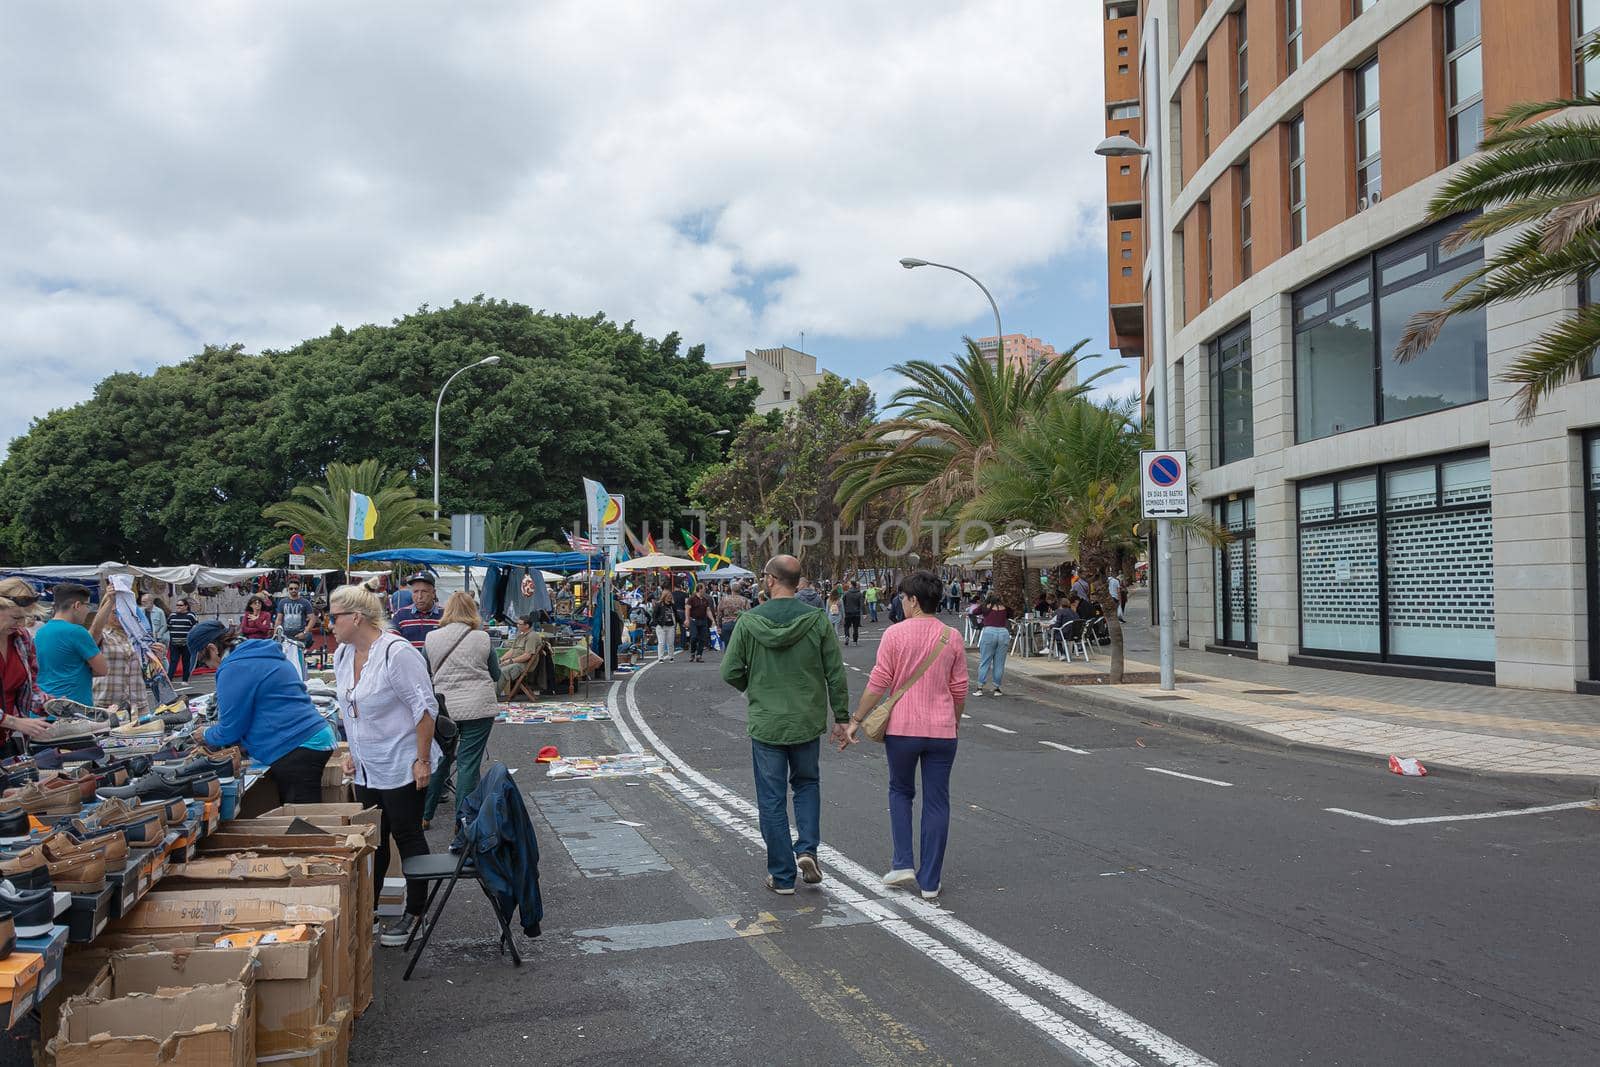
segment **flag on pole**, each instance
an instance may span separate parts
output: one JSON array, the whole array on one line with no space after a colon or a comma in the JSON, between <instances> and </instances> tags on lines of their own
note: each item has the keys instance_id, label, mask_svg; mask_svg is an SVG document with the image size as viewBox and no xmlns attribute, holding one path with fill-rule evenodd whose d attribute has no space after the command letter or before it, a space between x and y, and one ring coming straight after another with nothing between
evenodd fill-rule
<instances>
[{"instance_id":1,"label":"flag on pole","mask_svg":"<svg viewBox=\"0 0 1600 1067\"><path fill-rule=\"evenodd\" d=\"M699 538L688 531L681 528L680 532L688 549L688 558L697 563L703 563L706 555L706 550Z\"/></svg>"},{"instance_id":2,"label":"flag on pole","mask_svg":"<svg viewBox=\"0 0 1600 1067\"><path fill-rule=\"evenodd\" d=\"M574 551L592 555L597 551L595 543L587 537L577 536L570 531L563 531L570 548Z\"/></svg>"},{"instance_id":3,"label":"flag on pole","mask_svg":"<svg viewBox=\"0 0 1600 1067\"><path fill-rule=\"evenodd\" d=\"M645 544L647 550L646 555L654 555L658 553L657 546L652 533L647 530Z\"/></svg>"},{"instance_id":4,"label":"flag on pole","mask_svg":"<svg viewBox=\"0 0 1600 1067\"><path fill-rule=\"evenodd\" d=\"M378 511L369 496L352 491L349 510L347 536L349 540L370 540L374 538L378 521Z\"/></svg>"},{"instance_id":5,"label":"flag on pole","mask_svg":"<svg viewBox=\"0 0 1600 1067\"><path fill-rule=\"evenodd\" d=\"M710 569L714 571L732 565L731 552L732 538L725 538L720 552L714 553L709 551L705 552L704 559L710 563Z\"/></svg>"}]
</instances>

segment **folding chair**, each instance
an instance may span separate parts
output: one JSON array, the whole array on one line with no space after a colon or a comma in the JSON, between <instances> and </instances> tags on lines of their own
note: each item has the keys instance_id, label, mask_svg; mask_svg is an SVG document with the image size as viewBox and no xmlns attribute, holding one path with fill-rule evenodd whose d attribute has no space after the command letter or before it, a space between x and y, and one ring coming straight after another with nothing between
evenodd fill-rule
<instances>
[{"instance_id":1,"label":"folding chair","mask_svg":"<svg viewBox=\"0 0 1600 1067\"><path fill-rule=\"evenodd\" d=\"M517 702L519 695L530 702L538 700L538 690L528 691L527 686L539 677L541 662L536 657L533 662L528 664L522 674L513 681L508 691L505 703Z\"/></svg>"},{"instance_id":2,"label":"folding chair","mask_svg":"<svg viewBox=\"0 0 1600 1067\"><path fill-rule=\"evenodd\" d=\"M509 948L514 966L521 966L522 961L515 944L508 917L503 913L496 898L483 883L470 857L476 850L476 840L470 837L460 854L436 853L403 859L402 872L406 878L431 882L431 887L424 910L423 935L403 975L403 980L408 981L441 917L456 884L463 878L475 881L490 903L501 930L499 949L502 955ZM442 884L446 890L436 909L432 906ZM418 930L415 926L404 947L409 950Z\"/></svg>"}]
</instances>

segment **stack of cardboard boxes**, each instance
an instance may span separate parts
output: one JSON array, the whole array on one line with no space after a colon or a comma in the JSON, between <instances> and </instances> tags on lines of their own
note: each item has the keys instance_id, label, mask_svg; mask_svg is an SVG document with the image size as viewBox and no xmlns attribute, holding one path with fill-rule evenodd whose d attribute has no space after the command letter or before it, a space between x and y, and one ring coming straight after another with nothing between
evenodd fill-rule
<instances>
[{"instance_id":1,"label":"stack of cardboard boxes","mask_svg":"<svg viewBox=\"0 0 1600 1067\"><path fill-rule=\"evenodd\" d=\"M45 1052L61 1065L159 1063L175 1066L269 1062L287 1067L327 1067L345 1062L352 1023L371 1004L373 980L374 855L379 836L377 811L352 804L281 806L252 819L228 821L199 841L195 857L170 867L160 885L92 944L70 951L61 992L43 1004Z\"/></svg>"}]
</instances>

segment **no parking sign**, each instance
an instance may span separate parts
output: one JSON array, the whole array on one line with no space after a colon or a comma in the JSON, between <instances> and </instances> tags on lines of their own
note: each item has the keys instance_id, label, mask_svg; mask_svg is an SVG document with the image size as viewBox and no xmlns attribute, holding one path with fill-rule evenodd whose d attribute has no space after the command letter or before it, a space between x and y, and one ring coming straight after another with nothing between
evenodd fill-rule
<instances>
[{"instance_id":1,"label":"no parking sign","mask_svg":"<svg viewBox=\"0 0 1600 1067\"><path fill-rule=\"evenodd\" d=\"M1187 479L1187 459L1185 450L1153 450L1140 452L1143 518L1184 518L1189 516L1189 497Z\"/></svg>"}]
</instances>

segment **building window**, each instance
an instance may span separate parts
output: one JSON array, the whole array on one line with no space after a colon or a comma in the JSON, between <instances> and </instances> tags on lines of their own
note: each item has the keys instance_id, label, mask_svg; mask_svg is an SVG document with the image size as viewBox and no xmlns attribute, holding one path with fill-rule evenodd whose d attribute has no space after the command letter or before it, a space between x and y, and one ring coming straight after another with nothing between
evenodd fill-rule
<instances>
[{"instance_id":1,"label":"building window","mask_svg":"<svg viewBox=\"0 0 1600 1067\"><path fill-rule=\"evenodd\" d=\"M1121 270L1122 277L1132 277L1132 268L1128 266L1124 266Z\"/></svg>"},{"instance_id":2,"label":"building window","mask_svg":"<svg viewBox=\"0 0 1600 1067\"><path fill-rule=\"evenodd\" d=\"M1289 122L1289 148L1288 181L1291 248L1299 248L1306 238L1305 165L1305 125L1303 115L1296 117Z\"/></svg>"},{"instance_id":3,"label":"building window","mask_svg":"<svg viewBox=\"0 0 1600 1067\"><path fill-rule=\"evenodd\" d=\"M1140 117L1141 112L1139 103L1114 105L1110 110L1109 116L1110 120L1120 120Z\"/></svg>"},{"instance_id":4,"label":"building window","mask_svg":"<svg viewBox=\"0 0 1600 1067\"><path fill-rule=\"evenodd\" d=\"M1306 653L1399 662L1418 662L1482 668L1495 658L1493 553L1489 458L1481 452L1419 462L1406 462L1299 484L1298 489L1301 650Z\"/></svg>"},{"instance_id":5,"label":"building window","mask_svg":"<svg viewBox=\"0 0 1600 1067\"><path fill-rule=\"evenodd\" d=\"M1215 444L1216 465L1220 466L1253 456L1253 418L1251 348L1249 321L1212 341L1209 347L1214 418L1216 423Z\"/></svg>"},{"instance_id":6,"label":"building window","mask_svg":"<svg viewBox=\"0 0 1600 1067\"><path fill-rule=\"evenodd\" d=\"M1487 345L1485 316L1482 310L1450 318L1434 345L1407 364L1395 363L1392 352L1414 314L1444 306L1444 293L1483 263L1482 244L1451 252L1442 251L1439 242L1457 227L1460 218L1440 224L1327 276L1294 294L1294 345L1297 441L1309 440L1487 399Z\"/></svg>"},{"instance_id":7,"label":"building window","mask_svg":"<svg viewBox=\"0 0 1600 1067\"><path fill-rule=\"evenodd\" d=\"M1353 17L1358 17L1375 6L1378 0L1352 0L1352 13Z\"/></svg>"},{"instance_id":8,"label":"building window","mask_svg":"<svg viewBox=\"0 0 1600 1067\"><path fill-rule=\"evenodd\" d=\"M1256 646L1257 600L1255 509L1253 494L1244 494L1238 497L1216 502L1213 506L1213 519L1231 534L1232 541L1214 550L1216 584L1214 600L1217 642L1224 645L1252 648Z\"/></svg>"},{"instance_id":9,"label":"building window","mask_svg":"<svg viewBox=\"0 0 1600 1067\"><path fill-rule=\"evenodd\" d=\"M1211 205L1209 200L1203 200L1198 205L1201 213L1200 222L1203 234L1204 301L1209 305L1214 297L1214 274L1213 233Z\"/></svg>"},{"instance_id":10,"label":"building window","mask_svg":"<svg viewBox=\"0 0 1600 1067\"><path fill-rule=\"evenodd\" d=\"M1590 431L1583 440L1584 461L1585 517L1589 627L1590 678L1600 679L1600 431Z\"/></svg>"},{"instance_id":11,"label":"building window","mask_svg":"<svg viewBox=\"0 0 1600 1067\"><path fill-rule=\"evenodd\" d=\"M1237 111L1237 121L1242 121L1249 111L1247 13L1247 8L1241 7L1233 16L1237 39L1236 58Z\"/></svg>"},{"instance_id":12,"label":"building window","mask_svg":"<svg viewBox=\"0 0 1600 1067\"><path fill-rule=\"evenodd\" d=\"M1482 139L1483 121L1483 82L1481 38L1480 0L1457 0L1446 8L1446 82L1451 162L1455 162L1476 151Z\"/></svg>"},{"instance_id":13,"label":"building window","mask_svg":"<svg viewBox=\"0 0 1600 1067\"><path fill-rule=\"evenodd\" d=\"M1377 203L1381 197L1381 150L1378 61L1374 59L1356 71L1355 115L1356 137L1356 191L1358 199L1357 210L1363 210Z\"/></svg>"},{"instance_id":14,"label":"building window","mask_svg":"<svg viewBox=\"0 0 1600 1067\"><path fill-rule=\"evenodd\" d=\"M1241 263L1241 277L1247 279L1253 274L1252 243L1252 202L1250 164L1246 162L1237 166L1239 207Z\"/></svg>"},{"instance_id":15,"label":"building window","mask_svg":"<svg viewBox=\"0 0 1600 1067\"><path fill-rule=\"evenodd\" d=\"M1302 0L1285 0L1285 47L1286 71L1291 74L1297 70L1302 61Z\"/></svg>"},{"instance_id":16,"label":"building window","mask_svg":"<svg viewBox=\"0 0 1600 1067\"><path fill-rule=\"evenodd\" d=\"M1578 300L1580 311L1600 302L1600 275L1589 274L1580 282L1578 288ZM1591 356L1584 368L1583 377L1590 378L1600 376L1600 351Z\"/></svg>"},{"instance_id":17,"label":"building window","mask_svg":"<svg viewBox=\"0 0 1600 1067\"><path fill-rule=\"evenodd\" d=\"M1195 77L1199 80L1200 94L1201 158L1209 156L1211 145L1210 134L1209 81L1206 63L1196 63L1193 68Z\"/></svg>"},{"instance_id":18,"label":"building window","mask_svg":"<svg viewBox=\"0 0 1600 1067\"><path fill-rule=\"evenodd\" d=\"M1120 64L1117 69L1117 73L1120 75L1127 75L1129 72L1129 65L1125 64Z\"/></svg>"}]
</instances>

